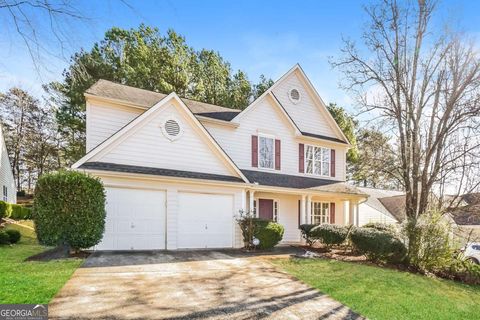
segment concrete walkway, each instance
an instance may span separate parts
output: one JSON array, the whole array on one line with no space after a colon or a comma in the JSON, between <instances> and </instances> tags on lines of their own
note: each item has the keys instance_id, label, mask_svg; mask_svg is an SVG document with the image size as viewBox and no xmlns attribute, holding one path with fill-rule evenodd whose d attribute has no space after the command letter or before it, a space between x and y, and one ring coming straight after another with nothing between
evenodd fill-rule
<instances>
[{"instance_id":1,"label":"concrete walkway","mask_svg":"<svg viewBox=\"0 0 480 320\"><path fill-rule=\"evenodd\" d=\"M235 251L191 251L187 252L113 253L94 253L75 273L49 305L49 319L55 319L362 319L358 315L336 301L273 267L264 256L247 257Z\"/></svg>"}]
</instances>

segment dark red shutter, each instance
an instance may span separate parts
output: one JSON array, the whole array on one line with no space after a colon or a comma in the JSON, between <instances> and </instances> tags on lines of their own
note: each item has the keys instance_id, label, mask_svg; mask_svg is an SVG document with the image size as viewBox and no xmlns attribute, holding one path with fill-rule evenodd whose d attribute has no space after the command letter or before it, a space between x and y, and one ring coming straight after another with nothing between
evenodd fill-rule
<instances>
[{"instance_id":1,"label":"dark red shutter","mask_svg":"<svg viewBox=\"0 0 480 320\"><path fill-rule=\"evenodd\" d=\"M275 139L275 168L276 170L280 170L281 168L281 144L280 140Z\"/></svg>"},{"instance_id":2,"label":"dark red shutter","mask_svg":"<svg viewBox=\"0 0 480 320\"><path fill-rule=\"evenodd\" d=\"M330 203L330 224L335 224L335 203L331 202L333 203Z\"/></svg>"},{"instance_id":3,"label":"dark red shutter","mask_svg":"<svg viewBox=\"0 0 480 320\"><path fill-rule=\"evenodd\" d=\"M298 227L300 227L301 223L301 200L298 200Z\"/></svg>"},{"instance_id":4,"label":"dark red shutter","mask_svg":"<svg viewBox=\"0 0 480 320\"><path fill-rule=\"evenodd\" d=\"M333 149L331 149L331 170L330 170L332 178L333 177L335 177L335 150Z\"/></svg>"},{"instance_id":5,"label":"dark red shutter","mask_svg":"<svg viewBox=\"0 0 480 320\"><path fill-rule=\"evenodd\" d=\"M299 144L299 171L300 173L304 173L304 144Z\"/></svg>"},{"instance_id":6,"label":"dark red shutter","mask_svg":"<svg viewBox=\"0 0 480 320\"><path fill-rule=\"evenodd\" d=\"M252 138L252 144L251 142L252 148L252 167L258 167L258 136L253 135Z\"/></svg>"}]
</instances>

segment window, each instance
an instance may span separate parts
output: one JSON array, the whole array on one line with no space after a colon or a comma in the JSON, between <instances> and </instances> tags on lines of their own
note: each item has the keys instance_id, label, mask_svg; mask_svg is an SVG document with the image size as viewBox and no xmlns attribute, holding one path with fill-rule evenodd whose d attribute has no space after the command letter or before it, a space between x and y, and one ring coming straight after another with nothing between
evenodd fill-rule
<instances>
[{"instance_id":1,"label":"window","mask_svg":"<svg viewBox=\"0 0 480 320\"><path fill-rule=\"evenodd\" d=\"M305 149L305 161L306 173L311 174L326 176L330 176L330 165L331 161L330 157L331 151L329 148L315 147L316 146L307 145Z\"/></svg>"},{"instance_id":2,"label":"window","mask_svg":"<svg viewBox=\"0 0 480 320\"><path fill-rule=\"evenodd\" d=\"M274 169L274 140L275 139L262 136L259 136L259 167L262 168Z\"/></svg>"},{"instance_id":3,"label":"window","mask_svg":"<svg viewBox=\"0 0 480 320\"><path fill-rule=\"evenodd\" d=\"M7 186L3 186L3 201L7 202L8 198L8 190Z\"/></svg>"},{"instance_id":4,"label":"window","mask_svg":"<svg viewBox=\"0 0 480 320\"><path fill-rule=\"evenodd\" d=\"M311 205L311 223L314 224L319 224L330 223L330 203L326 202L312 202Z\"/></svg>"}]
</instances>

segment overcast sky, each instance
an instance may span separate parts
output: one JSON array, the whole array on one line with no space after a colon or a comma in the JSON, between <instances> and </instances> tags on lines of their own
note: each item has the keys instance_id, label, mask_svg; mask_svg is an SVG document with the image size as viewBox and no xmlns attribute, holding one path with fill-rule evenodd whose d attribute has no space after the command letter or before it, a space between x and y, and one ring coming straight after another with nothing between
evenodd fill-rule
<instances>
[{"instance_id":1,"label":"overcast sky","mask_svg":"<svg viewBox=\"0 0 480 320\"><path fill-rule=\"evenodd\" d=\"M89 20L80 22L72 22L67 31L71 40L62 51L54 41L45 42L45 47L59 57L45 56L41 60L44 66L40 72L36 71L25 45L14 29L6 12L0 10L0 84L0 92L17 84L37 95L42 95L41 85L46 82L60 79L70 55L82 48L89 50L94 42L102 39L105 31L110 27L135 28L141 23L157 27L163 32L170 28L185 36L188 44L197 49L205 48L216 50L237 69L245 70L252 81L256 81L261 73L275 80L296 63L300 63L325 102L335 102L353 111L353 103L345 92L337 87L341 76L329 67L329 56L338 57L342 36L360 41L361 29L366 20L362 7L369 1L239 1L129 1L130 6L113 0L101 1L82 1L76 6ZM480 24L478 19L480 1L444 1L440 3L439 22L449 21L460 25L461 29L473 37L480 35ZM43 17L38 17L39 33L46 32L48 24L41 24Z\"/></svg>"}]
</instances>

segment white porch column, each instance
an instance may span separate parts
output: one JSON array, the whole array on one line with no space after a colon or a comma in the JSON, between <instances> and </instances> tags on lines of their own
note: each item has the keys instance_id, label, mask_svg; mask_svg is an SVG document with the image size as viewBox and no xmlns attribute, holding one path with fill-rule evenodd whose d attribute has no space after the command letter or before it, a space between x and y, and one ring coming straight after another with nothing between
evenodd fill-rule
<instances>
[{"instance_id":1,"label":"white porch column","mask_svg":"<svg viewBox=\"0 0 480 320\"><path fill-rule=\"evenodd\" d=\"M357 200L355 203L355 220L356 226L359 226L359 215L360 217L359 208L359 204Z\"/></svg>"},{"instance_id":2,"label":"white porch column","mask_svg":"<svg viewBox=\"0 0 480 320\"><path fill-rule=\"evenodd\" d=\"M312 200L311 195L308 195L307 198L307 213L306 222L309 224L313 223L311 221L311 206Z\"/></svg>"},{"instance_id":3,"label":"white porch column","mask_svg":"<svg viewBox=\"0 0 480 320\"><path fill-rule=\"evenodd\" d=\"M344 202L343 200L343 217L344 225L349 225L349 201L345 200Z\"/></svg>"},{"instance_id":4,"label":"white porch column","mask_svg":"<svg viewBox=\"0 0 480 320\"><path fill-rule=\"evenodd\" d=\"M306 209L305 211L306 203L306 195L302 195L301 197L300 212L300 224L304 224L307 223L306 216Z\"/></svg>"},{"instance_id":5,"label":"white porch column","mask_svg":"<svg viewBox=\"0 0 480 320\"><path fill-rule=\"evenodd\" d=\"M250 190L249 193L249 210L252 214L253 213L254 207L254 193L256 193L252 190ZM255 214L256 216L256 213Z\"/></svg>"},{"instance_id":6,"label":"white porch column","mask_svg":"<svg viewBox=\"0 0 480 320\"><path fill-rule=\"evenodd\" d=\"M352 225L358 226L359 221L358 218L358 202L354 200L349 200L349 224L354 224Z\"/></svg>"}]
</instances>

